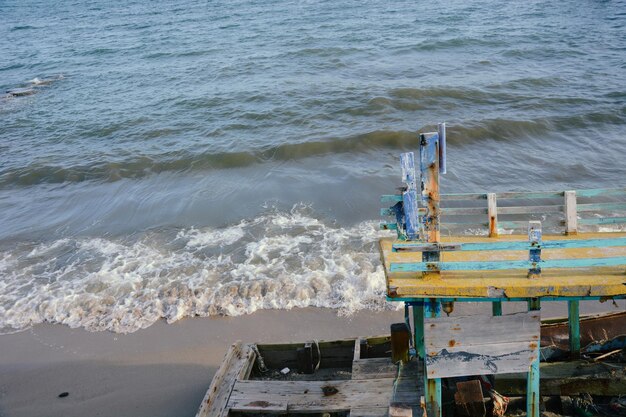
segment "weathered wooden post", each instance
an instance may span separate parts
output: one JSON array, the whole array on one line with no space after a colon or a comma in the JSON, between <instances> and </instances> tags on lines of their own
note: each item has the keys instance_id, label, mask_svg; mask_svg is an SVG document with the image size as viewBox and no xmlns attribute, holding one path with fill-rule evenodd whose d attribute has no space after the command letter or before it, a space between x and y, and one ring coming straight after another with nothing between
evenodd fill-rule
<instances>
[{"instance_id":1,"label":"weathered wooden post","mask_svg":"<svg viewBox=\"0 0 626 417\"><path fill-rule=\"evenodd\" d=\"M426 210L422 218L424 236L423 241L430 243L440 243L440 197L439 182L440 164L442 160L445 167L445 151L440 146L440 133L426 133L420 135L420 162L422 201ZM442 413L441 404L441 378L430 379L425 373L425 399L428 415L432 417L441 417ZM441 307L440 302L436 299L431 299L424 303L424 312L423 317L440 317ZM438 262L441 254L437 251L423 251L422 256L422 262ZM440 270L430 270L422 273L423 279L436 278L440 275ZM445 125L440 125L439 132L445 137Z\"/></svg>"},{"instance_id":2,"label":"weathered wooden post","mask_svg":"<svg viewBox=\"0 0 626 417\"><path fill-rule=\"evenodd\" d=\"M569 341L569 347L572 358L578 358L580 355L580 329L579 306L579 300L568 300L568 319ZM564 194L565 228L565 235L576 235L578 227L577 210L577 202L576 191L565 191Z\"/></svg>"}]
</instances>

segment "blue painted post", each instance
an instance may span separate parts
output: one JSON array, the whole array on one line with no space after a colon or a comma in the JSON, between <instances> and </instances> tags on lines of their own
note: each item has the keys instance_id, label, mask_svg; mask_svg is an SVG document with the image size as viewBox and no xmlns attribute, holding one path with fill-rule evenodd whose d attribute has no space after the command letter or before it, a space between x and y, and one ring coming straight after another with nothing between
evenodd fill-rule
<instances>
[{"instance_id":1,"label":"blue painted post","mask_svg":"<svg viewBox=\"0 0 626 417\"><path fill-rule=\"evenodd\" d=\"M442 417L442 402L441 379L439 378L429 379L425 368L424 379L426 408L428 417ZM424 302L424 317L432 318L433 317L441 317L441 303L436 299L430 299ZM425 354L425 346L424 348L424 356Z\"/></svg>"},{"instance_id":2,"label":"blue painted post","mask_svg":"<svg viewBox=\"0 0 626 417\"><path fill-rule=\"evenodd\" d=\"M540 341L538 340L531 345L534 350L534 359L530 365L527 377L527 399L526 403L527 407L527 417L540 417L540 411L539 407L540 397ZM532 299L528 299L528 310L533 311L540 310L540 301L537 297Z\"/></svg>"},{"instance_id":3,"label":"blue painted post","mask_svg":"<svg viewBox=\"0 0 626 417\"><path fill-rule=\"evenodd\" d=\"M569 338L569 343L570 353L572 358L580 358L580 328L579 305L579 300L568 300L568 316Z\"/></svg>"},{"instance_id":4,"label":"blue painted post","mask_svg":"<svg viewBox=\"0 0 626 417\"><path fill-rule=\"evenodd\" d=\"M447 166L446 143L446 127L445 123L438 123L439 149L439 174L447 174Z\"/></svg>"},{"instance_id":5,"label":"blue painted post","mask_svg":"<svg viewBox=\"0 0 626 417\"><path fill-rule=\"evenodd\" d=\"M419 239L419 217L417 197L417 191L415 167L414 152L408 152L400 155L402 175L402 181L405 185L405 189L402 194L404 217L405 222L404 227L407 240Z\"/></svg>"},{"instance_id":6,"label":"blue painted post","mask_svg":"<svg viewBox=\"0 0 626 417\"><path fill-rule=\"evenodd\" d=\"M541 259L542 230L541 222L537 221L530 221L528 228L528 237L531 248L529 251L529 261L532 263L528 273L528 278L538 278L541 274L541 269L540 265Z\"/></svg>"}]
</instances>

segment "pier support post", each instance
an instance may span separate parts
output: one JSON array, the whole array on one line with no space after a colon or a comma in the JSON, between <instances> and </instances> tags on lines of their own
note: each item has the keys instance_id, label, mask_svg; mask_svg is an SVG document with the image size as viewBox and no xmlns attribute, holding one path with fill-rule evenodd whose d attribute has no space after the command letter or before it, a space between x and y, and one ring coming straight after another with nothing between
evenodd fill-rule
<instances>
[{"instance_id":1,"label":"pier support post","mask_svg":"<svg viewBox=\"0 0 626 417\"><path fill-rule=\"evenodd\" d=\"M540 411L539 407L540 399L540 340L537 340L535 345L533 347L535 351L534 355L535 357L530 366L527 378L527 397L526 401L527 409L527 417L540 417ZM540 301L537 297L532 299L528 299L528 310L533 311L540 310Z\"/></svg>"},{"instance_id":2,"label":"pier support post","mask_svg":"<svg viewBox=\"0 0 626 417\"><path fill-rule=\"evenodd\" d=\"M568 317L569 339L569 345L570 353L572 358L580 358L580 328L579 305L579 300L568 300Z\"/></svg>"},{"instance_id":3,"label":"pier support post","mask_svg":"<svg viewBox=\"0 0 626 417\"><path fill-rule=\"evenodd\" d=\"M492 315L495 316L501 316L502 314L502 301L495 301L493 302L492 303Z\"/></svg>"},{"instance_id":4,"label":"pier support post","mask_svg":"<svg viewBox=\"0 0 626 417\"><path fill-rule=\"evenodd\" d=\"M425 371L424 376L425 398L427 414L428 417L442 417L442 402L441 379L439 378L429 379ZM424 317L432 318L433 317L441 317L441 303L435 299L431 299L424 303ZM423 328L423 319L422 321L422 330ZM422 347L423 345L423 338L422 340Z\"/></svg>"},{"instance_id":5,"label":"pier support post","mask_svg":"<svg viewBox=\"0 0 626 417\"><path fill-rule=\"evenodd\" d=\"M414 345L417 356L423 361L425 357L424 332L424 302L412 302L413 321L414 339Z\"/></svg>"}]
</instances>

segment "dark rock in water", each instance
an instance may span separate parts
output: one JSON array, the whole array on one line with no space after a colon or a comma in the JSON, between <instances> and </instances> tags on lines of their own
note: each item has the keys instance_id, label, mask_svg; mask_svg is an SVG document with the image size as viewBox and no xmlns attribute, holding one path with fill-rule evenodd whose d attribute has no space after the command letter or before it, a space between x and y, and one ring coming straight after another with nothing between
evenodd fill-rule
<instances>
[{"instance_id":1,"label":"dark rock in water","mask_svg":"<svg viewBox=\"0 0 626 417\"><path fill-rule=\"evenodd\" d=\"M16 89L9 90L8 89L7 94L14 97L26 96L35 94L35 90L31 88L18 88Z\"/></svg>"},{"instance_id":2,"label":"dark rock in water","mask_svg":"<svg viewBox=\"0 0 626 417\"><path fill-rule=\"evenodd\" d=\"M59 394L58 397L60 398L64 398L69 396L69 393L67 392L63 392Z\"/></svg>"}]
</instances>

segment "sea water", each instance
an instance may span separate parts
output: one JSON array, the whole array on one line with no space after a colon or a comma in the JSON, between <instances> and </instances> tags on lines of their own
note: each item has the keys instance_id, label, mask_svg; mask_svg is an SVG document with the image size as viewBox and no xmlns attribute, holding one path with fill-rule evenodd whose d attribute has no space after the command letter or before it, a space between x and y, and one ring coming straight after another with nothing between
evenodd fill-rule
<instances>
[{"instance_id":1,"label":"sea water","mask_svg":"<svg viewBox=\"0 0 626 417\"><path fill-rule=\"evenodd\" d=\"M417 149L416 132L432 130L438 122L448 122L448 174L441 179L443 192L471 192L624 187L626 172L626 1L524 2L478 1L209 1L177 0L66 1L4 0L0 4L0 326L6 332L46 321L90 329L132 332L165 317L170 322L187 316L240 315L257 310L312 306L339 308L341 312L384 308L384 278L375 242L389 232L377 231L378 195L391 192L400 184L399 153Z\"/></svg>"}]
</instances>

